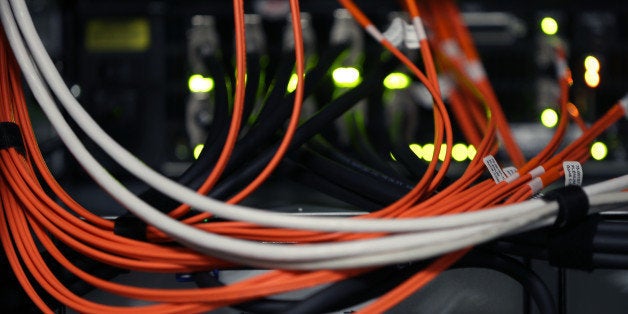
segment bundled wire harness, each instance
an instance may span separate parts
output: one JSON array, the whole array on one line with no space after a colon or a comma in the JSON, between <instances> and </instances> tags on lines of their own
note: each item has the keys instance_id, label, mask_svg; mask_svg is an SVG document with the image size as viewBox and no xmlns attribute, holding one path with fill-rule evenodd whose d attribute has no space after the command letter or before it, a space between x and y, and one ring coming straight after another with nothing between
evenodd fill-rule
<instances>
[{"instance_id":1,"label":"bundled wire harness","mask_svg":"<svg viewBox=\"0 0 628 314\"><path fill-rule=\"evenodd\" d=\"M506 273L527 288L543 314L557 311L541 279L506 254L549 258L560 264L560 256L574 252L550 250L537 233L569 230L595 217L599 232L591 234L590 252L585 261L564 267L628 267L627 255L610 250L626 234L616 231L622 222L604 222L599 214L628 205L628 175L583 187L571 185L544 198L533 197L589 158L589 144L613 124L628 115L628 98L621 99L598 119L588 124L569 105L570 74L563 45L554 45L560 118L551 141L530 161L524 158L484 70L478 53L453 1L404 1L416 51L408 51L379 30L352 0L338 1L371 38L372 55L366 59L364 79L307 115L302 114L304 102L322 89L330 67L347 46L336 44L312 66L307 65L298 0L290 0L293 47L276 71L276 84L259 84L258 57L248 53L243 0L233 0L235 43L234 95L215 97L223 102L199 160L179 178L169 178L148 167L109 136L82 107L68 89L41 42L24 0L0 0L2 27L0 46L1 139L0 160L0 236L6 257L21 287L39 310L50 314L59 305L84 313L199 313L226 307L261 313L309 313L338 311L375 298L358 312L384 313L451 267L487 267ZM432 96L433 149L428 163L415 159L400 135L390 132L377 140L369 130L385 122L373 112L381 110L381 93L376 86L397 65L413 75ZM91 178L130 213L113 221L99 216L72 198L49 171L34 134L24 96L22 78L68 150ZM238 205L278 170L298 173L297 179L359 207L365 213L351 218L298 216ZM150 288L116 283L108 278L127 271L166 273L192 273L199 288L179 289ZM373 113L367 127L358 118L347 123L363 149L359 159L338 147L326 134L332 124L364 100ZM141 195L134 194L96 160L84 141L93 143L151 189ZM459 177L449 175L456 127L478 151ZM77 282L124 297L148 302L144 305L128 307L96 303L70 287ZM263 274L225 285L210 273L215 269L267 269ZM277 294L328 285L303 301L277 299ZM581 129L580 137L565 143L567 128L573 120ZM253 110L257 86L268 88L261 108ZM296 86L286 93L284 87L294 70ZM514 166L514 171L504 171L505 164ZM386 158L392 150L397 161ZM228 71L213 67L213 74ZM493 158L503 151L503 161ZM441 82L447 76L447 88Z\"/></svg>"}]
</instances>

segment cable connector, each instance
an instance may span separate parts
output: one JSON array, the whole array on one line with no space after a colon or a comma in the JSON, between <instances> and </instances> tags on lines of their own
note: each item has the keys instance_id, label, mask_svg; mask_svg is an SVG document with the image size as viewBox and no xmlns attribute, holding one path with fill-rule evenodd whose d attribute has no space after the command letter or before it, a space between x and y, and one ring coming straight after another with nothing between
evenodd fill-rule
<instances>
[{"instance_id":1,"label":"cable connector","mask_svg":"<svg viewBox=\"0 0 628 314\"><path fill-rule=\"evenodd\" d=\"M313 28L312 17L309 13L301 12L301 26L303 37L303 42L305 54L307 59L315 53L316 49L316 40L315 31ZM292 18L288 16L286 25L283 36L283 45L284 51L292 51L295 45L293 33Z\"/></svg>"},{"instance_id":2,"label":"cable connector","mask_svg":"<svg viewBox=\"0 0 628 314\"><path fill-rule=\"evenodd\" d=\"M344 9L338 9L333 12L334 22L330 32L330 43L333 45L347 45L349 48L349 54L345 59L346 65L352 65L357 63L364 49L364 34L360 26L352 17L348 10Z\"/></svg>"}]
</instances>

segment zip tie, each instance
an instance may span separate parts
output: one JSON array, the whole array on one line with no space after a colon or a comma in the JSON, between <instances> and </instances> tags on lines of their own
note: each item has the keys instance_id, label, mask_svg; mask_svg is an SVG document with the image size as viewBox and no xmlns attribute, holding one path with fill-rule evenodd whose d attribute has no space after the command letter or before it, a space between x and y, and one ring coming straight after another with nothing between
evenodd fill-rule
<instances>
[{"instance_id":1,"label":"zip tie","mask_svg":"<svg viewBox=\"0 0 628 314\"><path fill-rule=\"evenodd\" d=\"M538 166L529 172L530 176L531 174L532 178L534 178L538 177L544 173L545 173L545 170L543 166Z\"/></svg>"},{"instance_id":2,"label":"zip tie","mask_svg":"<svg viewBox=\"0 0 628 314\"><path fill-rule=\"evenodd\" d=\"M544 185L542 180L540 177L536 177L529 182L528 185L532 191L532 194L536 194L540 192L544 187Z\"/></svg>"},{"instance_id":3,"label":"zip tie","mask_svg":"<svg viewBox=\"0 0 628 314\"><path fill-rule=\"evenodd\" d=\"M575 161L563 161L563 166L565 181L565 186L572 185L581 186L583 179L583 170L582 166L579 162Z\"/></svg>"}]
</instances>

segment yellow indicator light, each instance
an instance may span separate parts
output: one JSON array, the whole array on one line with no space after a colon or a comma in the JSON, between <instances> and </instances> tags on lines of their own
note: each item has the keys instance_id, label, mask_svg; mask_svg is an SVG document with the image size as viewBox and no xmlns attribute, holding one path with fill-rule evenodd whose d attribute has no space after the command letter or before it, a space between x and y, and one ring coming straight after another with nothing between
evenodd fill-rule
<instances>
[{"instance_id":1,"label":"yellow indicator light","mask_svg":"<svg viewBox=\"0 0 628 314\"><path fill-rule=\"evenodd\" d=\"M409 147L414 154L419 158L422 158L422 148L419 144L413 143L414 144L410 144Z\"/></svg>"},{"instance_id":2,"label":"yellow indicator light","mask_svg":"<svg viewBox=\"0 0 628 314\"><path fill-rule=\"evenodd\" d=\"M438 157L440 161L444 161L446 155L447 145L445 144L441 144L441 149L440 147L439 155Z\"/></svg>"},{"instance_id":3,"label":"yellow indicator light","mask_svg":"<svg viewBox=\"0 0 628 314\"><path fill-rule=\"evenodd\" d=\"M559 120L558 115L555 110L549 108L542 111L541 116L541 122L545 127L552 128L556 126Z\"/></svg>"},{"instance_id":4,"label":"yellow indicator light","mask_svg":"<svg viewBox=\"0 0 628 314\"><path fill-rule=\"evenodd\" d=\"M392 152L388 153L390 154L390 156L393 161L397 161L396 157L394 156Z\"/></svg>"},{"instance_id":5,"label":"yellow indicator light","mask_svg":"<svg viewBox=\"0 0 628 314\"><path fill-rule=\"evenodd\" d=\"M541 21L540 25L541 27L542 32L546 34L547 35L555 35L558 31L558 23L554 18L550 17L544 17Z\"/></svg>"},{"instance_id":6,"label":"yellow indicator light","mask_svg":"<svg viewBox=\"0 0 628 314\"><path fill-rule=\"evenodd\" d=\"M471 161L472 160L474 159L477 153L477 152L476 148L472 145L470 145L467 147L467 151L468 157Z\"/></svg>"},{"instance_id":7,"label":"yellow indicator light","mask_svg":"<svg viewBox=\"0 0 628 314\"><path fill-rule=\"evenodd\" d=\"M584 60L584 66L586 71L599 72L601 66L599 61L595 56L589 55Z\"/></svg>"},{"instance_id":8,"label":"yellow indicator light","mask_svg":"<svg viewBox=\"0 0 628 314\"><path fill-rule=\"evenodd\" d=\"M199 144L194 147L193 154L194 159L198 159L201 153L204 148L204 144Z\"/></svg>"},{"instance_id":9,"label":"yellow indicator light","mask_svg":"<svg viewBox=\"0 0 628 314\"><path fill-rule=\"evenodd\" d=\"M600 76L598 72L590 71L586 71L584 75L584 79L587 86L591 88L595 88L599 86L600 82Z\"/></svg>"},{"instance_id":10,"label":"yellow indicator light","mask_svg":"<svg viewBox=\"0 0 628 314\"><path fill-rule=\"evenodd\" d=\"M189 77L188 84L189 90L194 93L206 93L211 91L214 87L214 80L210 77L205 77L199 74L194 74Z\"/></svg>"},{"instance_id":11,"label":"yellow indicator light","mask_svg":"<svg viewBox=\"0 0 628 314\"><path fill-rule=\"evenodd\" d=\"M602 160L607 157L608 153L608 149L606 145L602 142L595 142L591 147L590 152L593 159L598 160Z\"/></svg>"},{"instance_id":12,"label":"yellow indicator light","mask_svg":"<svg viewBox=\"0 0 628 314\"><path fill-rule=\"evenodd\" d=\"M422 151L423 155L423 159L429 162L433 160L432 159L434 152L434 145L430 143L423 145Z\"/></svg>"},{"instance_id":13,"label":"yellow indicator light","mask_svg":"<svg viewBox=\"0 0 628 314\"><path fill-rule=\"evenodd\" d=\"M393 72L388 75L384 78L383 84L386 88L391 89L403 89L407 88L410 84L411 80L409 76L403 73L399 72Z\"/></svg>"},{"instance_id":14,"label":"yellow indicator light","mask_svg":"<svg viewBox=\"0 0 628 314\"><path fill-rule=\"evenodd\" d=\"M288 93L291 93L295 91L297 87L298 82L298 78L297 74L292 74L290 78L286 89Z\"/></svg>"},{"instance_id":15,"label":"yellow indicator light","mask_svg":"<svg viewBox=\"0 0 628 314\"><path fill-rule=\"evenodd\" d=\"M359 70L353 67L340 67L333 70L332 76L334 83L337 87L345 88L349 88L357 86L360 82L361 78Z\"/></svg>"},{"instance_id":16,"label":"yellow indicator light","mask_svg":"<svg viewBox=\"0 0 628 314\"><path fill-rule=\"evenodd\" d=\"M453 159L459 162L461 162L467 159L468 157L468 150L467 145L460 143L456 143L452 148L452 155Z\"/></svg>"}]
</instances>

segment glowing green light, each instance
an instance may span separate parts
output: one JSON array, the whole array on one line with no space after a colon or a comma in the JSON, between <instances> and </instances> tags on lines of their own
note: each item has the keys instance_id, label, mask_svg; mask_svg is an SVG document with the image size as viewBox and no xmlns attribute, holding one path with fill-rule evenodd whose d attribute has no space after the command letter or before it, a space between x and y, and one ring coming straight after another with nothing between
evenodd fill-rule
<instances>
[{"instance_id":1,"label":"glowing green light","mask_svg":"<svg viewBox=\"0 0 628 314\"><path fill-rule=\"evenodd\" d=\"M396 157L394 156L392 152L388 153L390 154L390 156L393 161L397 161Z\"/></svg>"},{"instance_id":2,"label":"glowing green light","mask_svg":"<svg viewBox=\"0 0 628 314\"><path fill-rule=\"evenodd\" d=\"M452 148L452 155L453 159L459 162L461 162L467 159L468 157L468 150L467 145L460 143L456 143Z\"/></svg>"},{"instance_id":3,"label":"glowing green light","mask_svg":"<svg viewBox=\"0 0 628 314\"><path fill-rule=\"evenodd\" d=\"M541 27L542 32L546 34L547 35L555 35L558 31L558 23L554 18L550 17L544 17L541 21L540 25Z\"/></svg>"},{"instance_id":4,"label":"glowing green light","mask_svg":"<svg viewBox=\"0 0 628 314\"><path fill-rule=\"evenodd\" d=\"M434 152L434 145L430 143L426 144L425 144L422 149L423 155L423 159L429 162L432 161L433 156Z\"/></svg>"},{"instance_id":5,"label":"glowing green light","mask_svg":"<svg viewBox=\"0 0 628 314\"><path fill-rule=\"evenodd\" d=\"M199 74L194 74L189 77L188 84L189 90L194 93L206 93L211 91L214 87L214 80L210 77L205 77Z\"/></svg>"},{"instance_id":6,"label":"glowing green light","mask_svg":"<svg viewBox=\"0 0 628 314\"><path fill-rule=\"evenodd\" d=\"M292 74L290 78L286 89L288 93L291 93L295 91L297 87L298 82L298 78L297 74Z\"/></svg>"},{"instance_id":7,"label":"glowing green light","mask_svg":"<svg viewBox=\"0 0 628 314\"><path fill-rule=\"evenodd\" d=\"M555 127L559 120L557 112L553 109L547 108L541 113L541 123L546 127L551 128Z\"/></svg>"},{"instance_id":8,"label":"glowing green light","mask_svg":"<svg viewBox=\"0 0 628 314\"><path fill-rule=\"evenodd\" d=\"M441 144L441 148L440 149L438 159L443 162L446 156L447 145L445 144Z\"/></svg>"},{"instance_id":9,"label":"glowing green light","mask_svg":"<svg viewBox=\"0 0 628 314\"><path fill-rule=\"evenodd\" d=\"M470 145L467 147L467 151L468 157L471 161L472 160L474 159L477 153L477 152L476 148L472 145Z\"/></svg>"},{"instance_id":10,"label":"glowing green light","mask_svg":"<svg viewBox=\"0 0 628 314\"><path fill-rule=\"evenodd\" d=\"M409 76L403 73L399 72L393 72L388 75L385 78L383 82L384 86L389 89L403 89L407 88L410 84L411 80Z\"/></svg>"},{"instance_id":11,"label":"glowing green light","mask_svg":"<svg viewBox=\"0 0 628 314\"><path fill-rule=\"evenodd\" d=\"M600 76L598 72L593 71L589 71L587 70L584 75L584 79L586 84L591 88L596 88L600 83Z\"/></svg>"},{"instance_id":12,"label":"glowing green light","mask_svg":"<svg viewBox=\"0 0 628 314\"><path fill-rule=\"evenodd\" d=\"M199 144L194 147L193 154L194 159L198 159L201 153L204 148L204 146L203 144Z\"/></svg>"},{"instance_id":13,"label":"glowing green light","mask_svg":"<svg viewBox=\"0 0 628 314\"><path fill-rule=\"evenodd\" d=\"M359 70L353 67L340 67L333 70L332 75L333 81L334 79L334 84L338 87L345 88L349 88L357 86L360 83L361 79Z\"/></svg>"},{"instance_id":14,"label":"glowing green light","mask_svg":"<svg viewBox=\"0 0 628 314\"><path fill-rule=\"evenodd\" d=\"M599 72L601 66L599 61L595 56L589 55L584 60L584 66L586 71Z\"/></svg>"},{"instance_id":15,"label":"glowing green light","mask_svg":"<svg viewBox=\"0 0 628 314\"><path fill-rule=\"evenodd\" d=\"M422 158L422 149L420 145L415 143L411 144L410 143L409 147L414 154L419 158Z\"/></svg>"},{"instance_id":16,"label":"glowing green light","mask_svg":"<svg viewBox=\"0 0 628 314\"><path fill-rule=\"evenodd\" d=\"M590 150L591 156L593 159L598 160L602 160L607 157L608 153L608 149L606 145L602 142L597 142L593 143Z\"/></svg>"}]
</instances>

